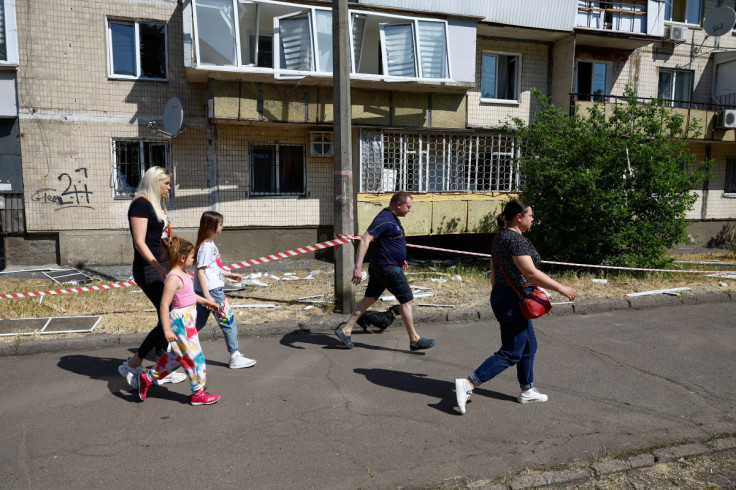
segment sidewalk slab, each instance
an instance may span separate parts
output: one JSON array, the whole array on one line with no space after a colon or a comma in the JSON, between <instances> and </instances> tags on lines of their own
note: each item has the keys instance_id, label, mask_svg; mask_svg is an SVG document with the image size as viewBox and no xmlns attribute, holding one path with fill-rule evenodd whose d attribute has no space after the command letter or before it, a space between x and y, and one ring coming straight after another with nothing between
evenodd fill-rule
<instances>
[{"instance_id":1,"label":"sidewalk slab","mask_svg":"<svg viewBox=\"0 0 736 490\"><path fill-rule=\"evenodd\" d=\"M652 451L652 453L658 463L675 461L685 457L709 452L709 448L704 444L698 443L692 443L694 444L689 444L658 449Z\"/></svg>"}]
</instances>

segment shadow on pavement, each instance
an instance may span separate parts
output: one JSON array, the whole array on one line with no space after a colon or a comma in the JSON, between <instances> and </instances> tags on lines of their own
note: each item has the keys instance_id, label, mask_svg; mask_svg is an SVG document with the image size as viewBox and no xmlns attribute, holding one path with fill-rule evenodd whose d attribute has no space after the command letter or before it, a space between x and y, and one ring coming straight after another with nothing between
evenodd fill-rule
<instances>
[{"instance_id":1,"label":"shadow on pavement","mask_svg":"<svg viewBox=\"0 0 736 490\"><path fill-rule=\"evenodd\" d=\"M125 359L113 358L103 358L84 355L69 355L61 357L57 365L62 369L79 375L86 376L94 380L106 381L110 392L115 396L123 400L136 403L140 402L137 392L128 385L124 378L119 375L117 368ZM188 404L190 400L189 396L154 385L149 391L148 397L161 398Z\"/></svg>"},{"instance_id":2,"label":"shadow on pavement","mask_svg":"<svg viewBox=\"0 0 736 490\"><path fill-rule=\"evenodd\" d=\"M363 375L369 381L377 385L411 393L421 394L440 400L435 403L428 404L428 406L449 414L461 415L456 409L456 399L454 391L454 382L429 378L425 375L384 369L368 369L358 368L353 372ZM517 402L517 398L504 394L476 387L473 391L474 396L482 396L499 400Z\"/></svg>"},{"instance_id":3,"label":"shadow on pavement","mask_svg":"<svg viewBox=\"0 0 736 490\"><path fill-rule=\"evenodd\" d=\"M284 335L280 340L280 344L284 346L296 349L305 349L305 347L294 344L308 344L321 346L325 349L330 349L347 350L339 339L333 334L317 333L313 334L307 330L299 329ZM409 353L413 355L426 355L425 351L411 351L407 344L407 349L396 349L364 343L356 341L356 335L369 337L374 334L368 334L353 329L352 338L354 348L358 348L381 351L400 352Z\"/></svg>"}]
</instances>

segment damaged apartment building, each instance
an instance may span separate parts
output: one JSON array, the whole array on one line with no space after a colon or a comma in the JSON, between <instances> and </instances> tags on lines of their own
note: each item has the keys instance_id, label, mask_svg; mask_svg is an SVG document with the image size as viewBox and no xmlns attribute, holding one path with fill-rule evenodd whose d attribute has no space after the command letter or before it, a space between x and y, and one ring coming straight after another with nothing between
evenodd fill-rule
<instances>
[{"instance_id":1,"label":"damaged apartment building","mask_svg":"<svg viewBox=\"0 0 736 490\"><path fill-rule=\"evenodd\" d=\"M125 264L133 260L126 209L145 169L158 164L173 174L169 210L175 232L193 240L203 210L217 210L226 217L220 248L225 260L246 260L332 238L334 203L332 1L161 0L55 1L0 0L0 215L7 264ZM519 150L513 135L500 129L512 116L528 121L536 108L530 92L538 88L558 106L617 103L627 85L642 98L661 98L687 118L698 118L706 130L688 143L699 159L714 159L713 178L695 192L700 197L689 217L693 234L705 239L736 218L736 86L736 36L731 32L710 35L704 24L712 11L736 5L711 0L631 0L623 2L563 0L508 0L489 2L371 0L349 2L353 185L355 192L355 230L359 235L393 192L405 189L414 195L413 214L405 222L407 235L420 236L488 232L501 203L519 189L519 176L511 162ZM180 118L174 130L169 127L173 108Z\"/></svg>"}]
</instances>

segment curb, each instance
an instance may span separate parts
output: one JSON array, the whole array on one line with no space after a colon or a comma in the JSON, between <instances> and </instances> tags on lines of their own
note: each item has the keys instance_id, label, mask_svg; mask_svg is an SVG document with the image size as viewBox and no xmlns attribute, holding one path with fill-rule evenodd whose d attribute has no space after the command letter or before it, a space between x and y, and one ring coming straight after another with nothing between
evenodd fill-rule
<instances>
[{"instance_id":1,"label":"curb","mask_svg":"<svg viewBox=\"0 0 736 490\"><path fill-rule=\"evenodd\" d=\"M736 291L693 294L684 294L680 296L658 295L644 296L622 299L599 300L581 303L555 305L550 312L550 316L564 316L574 314L591 314L630 309L641 309L727 302L736 300ZM64 351L77 351L116 346L136 347L142 340L143 334L103 334L96 337L94 333L82 338L67 338L43 340L20 340L0 344L0 356L15 356ZM245 327L237 333L239 337L286 335L292 333L333 333L334 327L345 320L345 314L327 314L318 319L296 322L284 321L252 325ZM490 307L442 311L414 312L415 323L435 323L481 321L495 321L495 317ZM223 338L221 331L213 325L200 330L200 338L204 340L215 340Z\"/></svg>"},{"instance_id":2,"label":"curb","mask_svg":"<svg viewBox=\"0 0 736 490\"><path fill-rule=\"evenodd\" d=\"M510 482L506 483L497 483L482 487L489 490L519 490L544 486L565 484L588 478L595 478L616 473L653 466L657 464L672 462L686 457L699 456L729 450L736 449L736 437L728 437L729 438L716 439L701 443L692 443L657 449L632 456L594 462L594 463L557 470L547 471L535 474L511 477Z\"/></svg>"}]
</instances>

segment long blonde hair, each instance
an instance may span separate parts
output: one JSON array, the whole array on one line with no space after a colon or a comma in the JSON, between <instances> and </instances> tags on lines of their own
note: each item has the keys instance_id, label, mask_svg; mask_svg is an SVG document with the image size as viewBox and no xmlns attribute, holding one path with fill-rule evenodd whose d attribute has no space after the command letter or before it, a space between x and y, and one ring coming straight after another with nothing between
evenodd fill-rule
<instances>
[{"instance_id":1,"label":"long blonde hair","mask_svg":"<svg viewBox=\"0 0 736 490\"><path fill-rule=\"evenodd\" d=\"M134 199L142 195L146 196L151 204L159 221L162 222L166 219L166 207L165 198L161 197L159 185L159 181L171 176L169 171L164 168L158 166L154 166L147 169L136 191Z\"/></svg>"}]
</instances>

